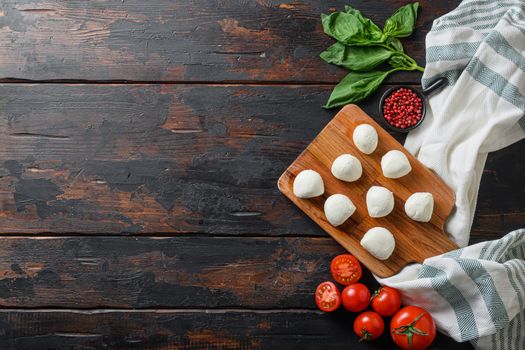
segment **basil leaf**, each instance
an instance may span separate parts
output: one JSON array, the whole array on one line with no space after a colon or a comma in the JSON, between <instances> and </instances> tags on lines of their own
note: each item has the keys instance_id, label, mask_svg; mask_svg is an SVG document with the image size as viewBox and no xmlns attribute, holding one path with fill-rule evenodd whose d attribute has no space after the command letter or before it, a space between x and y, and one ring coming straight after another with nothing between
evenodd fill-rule
<instances>
[{"instance_id":1,"label":"basil leaf","mask_svg":"<svg viewBox=\"0 0 525 350\"><path fill-rule=\"evenodd\" d=\"M386 37L377 25L376 25L369 19L363 17L359 11L355 10L350 13L344 12L335 12L329 15L322 14L321 16L324 32L338 41L347 45L362 45L360 46L374 45L383 42Z\"/></svg>"},{"instance_id":2,"label":"basil leaf","mask_svg":"<svg viewBox=\"0 0 525 350\"><path fill-rule=\"evenodd\" d=\"M390 72L387 71L372 71L368 72L352 72L345 76L334 89L331 94L327 103L322 107L327 108L331 108L358 102L367 97L377 89Z\"/></svg>"},{"instance_id":3,"label":"basil leaf","mask_svg":"<svg viewBox=\"0 0 525 350\"><path fill-rule=\"evenodd\" d=\"M371 70L387 60L392 56L393 52L385 48L378 46L364 46L360 47L356 46L349 47L339 43L335 43L320 54L320 57L327 62L333 64L344 67L349 70L362 72Z\"/></svg>"},{"instance_id":4,"label":"basil leaf","mask_svg":"<svg viewBox=\"0 0 525 350\"><path fill-rule=\"evenodd\" d=\"M344 12L350 13L354 13L357 14L362 15L362 13L360 11L349 5L345 5L344 8Z\"/></svg>"},{"instance_id":5,"label":"basil leaf","mask_svg":"<svg viewBox=\"0 0 525 350\"><path fill-rule=\"evenodd\" d=\"M401 67L407 67L407 68L412 66L412 64L406 57L399 55L393 55L389 60L388 62L391 66L396 68Z\"/></svg>"},{"instance_id":6,"label":"basil leaf","mask_svg":"<svg viewBox=\"0 0 525 350\"><path fill-rule=\"evenodd\" d=\"M417 18L418 2L406 5L400 8L389 18L387 20L384 27L383 32L385 34L392 37L407 37L411 35L414 29Z\"/></svg>"},{"instance_id":7,"label":"basil leaf","mask_svg":"<svg viewBox=\"0 0 525 350\"><path fill-rule=\"evenodd\" d=\"M357 17L358 17L361 22L365 23L369 23L370 27L375 31L381 31L381 29L370 19L363 16L361 12L358 10L349 5L345 5L344 10L345 8L344 12L355 15Z\"/></svg>"},{"instance_id":8,"label":"basil leaf","mask_svg":"<svg viewBox=\"0 0 525 350\"><path fill-rule=\"evenodd\" d=\"M345 6L344 12L335 12L329 15L321 14L321 18L324 32L338 41L319 55L326 62L341 66L352 71L343 78L333 90L324 108L331 108L361 101L376 90L390 73L399 70L416 70L421 71L425 69L419 66L412 58L403 53L403 46L399 38L411 35L414 29L417 18L418 4L417 2L399 8L386 22L383 31L368 18L364 17L360 11L350 6ZM375 67L387 61L394 68L389 71L372 71Z\"/></svg>"},{"instance_id":9,"label":"basil leaf","mask_svg":"<svg viewBox=\"0 0 525 350\"><path fill-rule=\"evenodd\" d=\"M403 46L400 40L394 37L390 37L386 40L386 44L393 48L394 49L399 52L404 52Z\"/></svg>"}]
</instances>

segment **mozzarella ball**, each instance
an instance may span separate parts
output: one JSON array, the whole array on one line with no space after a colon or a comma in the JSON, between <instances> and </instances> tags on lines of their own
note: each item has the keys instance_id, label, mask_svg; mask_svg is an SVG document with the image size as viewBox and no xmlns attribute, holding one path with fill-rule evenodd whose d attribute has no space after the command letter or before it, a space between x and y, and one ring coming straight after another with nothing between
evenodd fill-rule
<instances>
[{"instance_id":1,"label":"mozzarella ball","mask_svg":"<svg viewBox=\"0 0 525 350\"><path fill-rule=\"evenodd\" d=\"M293 184L293 191L295 195L300 198L311 198L319 196L324 193L324 184L322 178L319 173L313 170L302 170L296 177Z\"/></svg>"},{"instance_id":2,"label":"mozzarella ball","mask_svg":"<svg viewBox=\"0 0 525 350\"><path fill-rule=\"evenodd\" d=\"M405 211L408 217L416 221L423 222L429 222L432 216L434 204L433 194L426 192L418 192L413 194L409 197L405 203Z\"/></svg>"},{"instance_id":3,"label":"mozzarella ball","mask_svg":"<svg viewBox=\"0 0 525 350\"><path fill-rule=\"evenodd\" d=\"M368 212L370 217L374 218L378 218L383 217L391 213L394 207L394 197L392 192L386 188L378 186L372 186L368 191L366 195L366 201Z\"/></svg>"},{"instance_id":4,"label":"mozzarella ball","mask_svg":"<svg viewBox=\"0 0 525 350\"><path fill-rule=\"evenodd\" d=\"M360 242L361 246L365 248L369 253L378 259L385 260L389 258L393 252L395 248L395 241L394 237L390 231L385 228L381 227L374 227L366 232Z\"/></svg>"},{"instance_id":5,"label":"mozzarella ball","mask_svg":"<svg viewBox=\"0 0 525 350\"><path fill-rule=\"evenodd\" d=\"M396 150L391 150L384 155L381 160L381 166L384 176L388 178L396 179L406 175L412 170L409 160L403 152Z\"/></svg>"},{"instance_id":6,"label":"mozzarella ball","mask_svg":"<svg viewBox=\"0 0 525 350\"><path fill-rule=\"evenodd\" d=\"M356 208L350 199L346 196L342 194L334 194L326 199L324 206L324 212L327 219L333 226L338 226L342 224L355 212Z\"/></svg>"},{"instance_id":7,"label":"mozzarella ball","mask_svg":"<svg viewBox=\"0 0 525 350\"><path fill-rule=\"evenodd\" d=\"M360 161L355 157L349 154L343 154L336 159L333 163L331 169L332 174L338 179L344 181L350 182L358 180L362 174L362 166Z\"/></svg>"},{"instance_id":8,"label":"mozzarella ball","mask_svg":"<svg viewBox=\"0 0 525 350\"><path fill-rule=\"evenodd\" d=\"M368 124L361 124L354 129L353 136L353 141L356 146L362 153L369 154L373 153L377 146L378 142L378 135L374 127Z\"/></svg>"}]
</instances>

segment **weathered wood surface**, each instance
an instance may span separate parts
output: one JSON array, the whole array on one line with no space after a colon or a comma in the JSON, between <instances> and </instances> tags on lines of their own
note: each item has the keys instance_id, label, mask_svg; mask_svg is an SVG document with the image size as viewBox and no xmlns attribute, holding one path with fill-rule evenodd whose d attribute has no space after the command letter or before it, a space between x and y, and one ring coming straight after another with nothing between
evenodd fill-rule
<instances>
[{"instance_id":1,"label":"weathered wood surface","mask_svg":"<svg viewBox=\"0 0 525 350\"><path fill-rule=\"evenodd\" d=\"M316 309L312 292L319 283L330 278L329 264L332 257L345 251L330 238L268 238L190 237L183 236L176 238L88 237L44 238L3 237L0 258L0 307L121 308L198 308L237 307L257 309L284 309L291 308ZM364 280L372 289L378 286L370 273L366 271Z\"/></svg>"},{"instance_id":2,"label":"weathered wood surface","mask_svg":"<svg viewBox=\"0 0 525 350\"><path fill-rule=\"evenodd\" d=\"M349 313L341 311L329 315L314 311L275 311L259 312L232 310L197 311L193 310L157 310L125 312L112 310L97 312L64 310L46 311L29 311L5 310L0 312L0 324L5 328L0 337L0 346L3 350L80 349L101 349L124 350L132 349L149 350L210 350L287 349L306 349L313 350L330 349L383 350L392 348L392 343L385 334L375 342L358 342L350 327L354 317ZM439 334L429 350L444 349L451 350L472 348L466 344L453 343L447 338Z\"/></svg>"},{"instance_id":3,"label":"weathered wood surface","mask_svg":"<svg viewBox=\"0 0 525 350\"><path fill-rule=\"evenodd\" d=\"M323 349L384 349L392 344L384 339L375 344L359 343L351 331L352 315L342 311L330 316L316 312L311 296L316 284L328 278L328 260L343 250L276 190L275 179L335 114L321 109L332 87L346 72L322 62L317 55L332 42L321 31L319 15L349 3L341 0L172 1L164 0L89 1L7 0L0 2L0 79L64 80L73 84L0 84L0 236L0 274L0 306L11 310L0 310L0 349L9 349ZM490 155L481 185L472 241L494 239L525 223L524 142ZM433 19L457 5L459 0L423 0L415 36L404 41L406 50L423 65L424 61L424 37ZM350 3L381 24L403 1L361 0ZM471 347L440 336L432 349L465 349ZM389 81L418 83L420 74L395 74ZM361 105L368 114L376 115L377 94ZM376 285L368 271L363 280L371 287ZM109 81L146 83L116 85ZM209 85L228 82L250 85ZM200 84L157 84L179 82Z\"/></svg>"},{"instance_id":4,"label":"weathered wood surface","mask_svg":"<svg viewBox=\"0 0 525 350\"><path fill-rule=\"evenodd\" d=\"M41 232L90 234L153 233L203 233L225 235L326 235L276 189L277 178L331 118L334 113L318 108L329 92L330 86L272 86L116 85L73 85L51 84L39 85L9 84L0 86L0 202L2 206L0 233L37 233ZM525 162L524 141L489 156L482 183L473 234L485 240L519 227L525 220L525 196L522 173ZM370 115L377 116L376 102L374 98L360 105Z\"/></svg>"},{"instance_id":5,"label":"weathered wood surface","mask_svg":"<svg viewBox=\"0 0 525 350\"><path fill-rule=\"evenodd\" d=\"M525 221L525 175L525 139L517 143L499 151L489 154L482 178L472 230L470 243L496 239L512 230L524 227Z\"/></svg>"},{"instance_id":6,"label":"weathered wood surface","mask_svg":"<svg viewBox=\"0 0 525 350\"><path fill-rule=\"evenodd\" d=\"M196 1L140 0L110 1L62 0L58 1L2 0L0 7L0 77L38 80L59 79L165 81L299 81L336 82L346 73L342 70L324 63L318 57L319 53L331 44L332 40L322 33L319 14L343 8L349 1L286 0L222 1L200 0ZM423 64L424 60L424 38L434 19L457 5L460 0L421 0L420 16L415 34L409 39L404 41L407 51ZM404 2L377 0L358 0L350 2L381 25ZM419 82L420 74L396 74L391 80Z\"/></svg>"},{"instance_id":7,"label":"weathered wood surface","mask_svg":"<svg viewBox=\"0 0 525 350\"><path fill-rule=\"evenodd\" d=\"M173 238L93 237L41 238L6 237L2 239L0 298L0 328L0 349L82 349L86 348L137 349L256 349L294 348L321 349L330 344L330 349L344 349L351 344L353 349L384 349L392 345L386 335L374 343L358 342L351 329L355 314L340 310L330 315L316 311L311 289L320 282L329 278L330 257L343 251L331 238L229 238L185 237ZM439 336L431 349L469 349L468 344L455 344L443 336ZM365 271L362 282L373 288L378 286L369 272Z\"/></svg>"}]
</instances>

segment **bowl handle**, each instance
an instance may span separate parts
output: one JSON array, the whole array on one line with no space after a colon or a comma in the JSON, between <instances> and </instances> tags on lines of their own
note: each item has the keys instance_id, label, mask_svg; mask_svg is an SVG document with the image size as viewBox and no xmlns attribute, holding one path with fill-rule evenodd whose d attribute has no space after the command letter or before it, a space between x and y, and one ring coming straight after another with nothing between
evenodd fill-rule
<instances>
[{"instance_id":1,"label":"bowl handle","mask_svg":"<svg viewBox=\"0 0 525 350\"><path fill-rule=\"evenodd\" d=\"M443 77L438 79L429 85L426 89L422 90L422 94L427 97L428 96L436 90L442 87L448 83L448 82L447 78Z\"/></svg>"}]
</instances>

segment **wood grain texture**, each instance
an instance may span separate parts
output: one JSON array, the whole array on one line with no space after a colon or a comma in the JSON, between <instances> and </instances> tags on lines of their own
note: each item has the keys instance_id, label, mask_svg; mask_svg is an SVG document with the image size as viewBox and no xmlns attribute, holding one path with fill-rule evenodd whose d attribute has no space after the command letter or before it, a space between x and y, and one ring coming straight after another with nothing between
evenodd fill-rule
<instances>
[{"instance_id":1,"label":"wood grain texture","mask_svg":"<svg viewBox=\"0 0 525 350\"><path fill-rule=\"evenodd\" d=\"M178 238L89 237L45 238L3 237L0 258L0 324L3 330L0 336L0 348L5 349L103 349L273 349L277 347L319 349L330 343L330 348L383 349L392 343L385 337L374 343L359 342L349 329L356 315L342 310L330 315L316 311L312 291L319 282L329 278L330 257L342 252L342 248L331 238L219 238L182 237ZM440 335L431 349L470 349L469 344L457 344ZM361 281L374 290L378 286L371 274L365 270ZM78 310L56 310L74 307ZM120 310L97 309L102 307Z\"/></svg>"},{"instance_id":2,"label":"wood grain texture","mask_svg":"<svg viewBox=\"0 0 525 350\"><path fill-rule=\"evenodd\" d=\"M319 283L330 278L329 266L331 258L345 251L331 238L262 238L190 237L184 236L179 238L115 237L41 237L37 238L3 237L0 252L0 307L26 308L50 307L61 308L219 308L284 309L290 308L316 309L313 292ZM370 273L365 271L363 282L373 289L379 287Z\"/></svg>"},{"instance_id":3,"label":"wood grain texture","mask_svg":"<svg viewBox=\"0 0 525 350\"><path fill-rule=\"evenodd\" d=\"M0 199L3 209L0 219L0 231L18 233L28 232L81 233L180 233L195 232L221 234L296 234L309 224L278 192L275 182L280 173L330 117L330 113L319 108L330 88L286 86L103 85L4 85L0 87L0 144ZM302 103L300 110L293 109ZM290 232L290 224L296 227Z\"/></svg>"},{"instance_id":4,"label":"wood grain texture","mask_svg":"<svg viewBox=\"0 0 525 350\"><path fill-rule=\"evenodd\" d=\"M221 235L327 235L278 192L275 184L279 176L336 113L319 108L329 94L330 86L288 86L100 85L43 85L9 84L0 86L0 175L0 233L108 234L201 233ZM525 162L525 141L490 155L482 181L473 233L475 239L491 239L521 226L525 216L525 187L522 176ZM382 94L383 88L360 106L371 116L377 116L376 97ZM394 134L401 143L404 138Z\"/></svg>"},{"instance_id":5,"label":"wood grain texture","mask_svg":"<svg viewBox=\"0 0 525 350\"><path fill-rule=\"evenodd\" d=\"M470 243L496 239L513 230L524 227L525 219L525 148L525 139L504 149L489 154L482 177L474 219Z\"/></svg>"},{"instance_id":6,"label":"wood grain texture","mask_svg":"<svg viewBox=\"0 0 525 350\"><path fill-rule=\"evenodd\" d=\"M389 277L397 273L409 263L422 262L427 258L457 249L456 245L449 239L444 231L444 225L454 206L455 200L454 193L438 176L423 165L369 116L355 105L347 105L336 115L299 156L285 171L278 180L279 189L285 195L363 264L373 273L381 277ZM360 242L365 233L375 227L385 227L395 236L395 249L390 257L384 261L377 259L361 246ZM334 227L328 221L324 213L324 201L330 196L338 193L347 195L357 208L355 212L342 226ZM395 203L394 210L388 216L381 218L371 218L368 214L365 197L371 186L382 186L393 192ZM297 175L305 169L312 169L318 172L323 179L325 191L323 195L312 199L300 199L293 194L293 184ZM434 199L434 211L429 223L421 223L410 219L404 212L404 204L410 195L417 192L431 192ZM352 182L344 182L337 179L331 173L332 164L337 157L346 153L354 155L363 166L363 174L359 180ZM392 150L403 152L407 156L412 168L409 174L398 179L388 179L382 175L381 158L385 153ZM379 141L376 149L370 156L361 153L351 139L356 127L364 124L371 125L377 132Z\"/></svg>"},{"instance_id":7,"label":"wood grain texture","mask_svg":"<svg viewBox=\"0 0 525 350\"><path fill-rule=\"evenodd\" d=\"M332 42L320 29L319 14L343 7L348 1L332 0L273 1L63 0L7 0L0 2L0 79L63 80L74 84L0 85L0 235L30 234L36 237L2 237L0 260L0 305L17 310L0 310L0 349L9 349L296 349L384 349L392 343L360 344L348 329L353 317L346 312L324 315L314 311L310 293L319 281L326 279L329 259L343 249L285 199L275 189L276 178L334 115L319 108L345 71L322 62L317 55ZM474 240L493 238L524 222L523 178L507 172L522 171L524 142L511 150L491 154L483 180L475 226ZM456 6L460 0L423 0L415 36L404 41L406 49L420 64L424 64L424 37L434 18ZM403 2L358 0L351 3L380 24ZM471 349L468 344L458 344L440 335L431 349ZM389 81L418 83L420 74L394 74ZM95 85L96 81L122 81L144 82L149 85ZM360 105L369 113L375 113L375 97ZM208 85L204 82L248 82L253 85ZM164 82L200 82L189 85L155 84ZM119 237L134 234L177 237ZM377 286L365 270L364 283ZM329 85L296 86L288 82ZM94 310L60 310L56 308L86 308ZM131 310L150 307L167 309ZM58 238L68 233L79 236Z\"/></svg>"},{"instance_id":8,"label":"wood grain texture","mask_svg":"<svg viewBox=\"0 0 525 350\"><path fill-rule=\"evenodd\" d=\"M391 348L392 344L386 334L374 342L358 342L348 326L353 323L353 314L344 311L329 314L313 311L277 311L259 312L232 310L200 311L184 310L157 310L125 312L114 310L76 311L70 310L38 311L10 311L2 310L0 314L0 322L4 330L0 336L0 347L4 350L78 349L149 350L249 350L272 349L303 349L316 350L326 349L329 343L329 349L382 350ZM453 343L443 335L438 334L435 341L429 350L445 350L472 349L469 344Z\"/></svg>"},{"instance_id":9,"label":"wood grain texture","mask_svg":"<svg viewBox=\"0 0 525 350\"><path fill-rule=\"evenodd\" d=\"M26 0L5 0L0 3L0 77L41 80L72 79L107 80L170 81L302 81L335 82L345 75L345 71L325 63L317 56L334 41L323 34L319 14L341 9L349 2L342 0L319 1L315 0L292 0L222 1L200 0L196 1L138 0L115 1L105 0L88 2L81 0L40 1ZM424 39L433 19L457 6L459 0L422 0L420 14L415 34L409 39L403 40L407 50L420 64L424 65ZM381 25L402 3L398 1L368 0L356 0L351 3ZM420 74L396 74L391 81L419 81Z\"/></svg>"}]
</instances>

